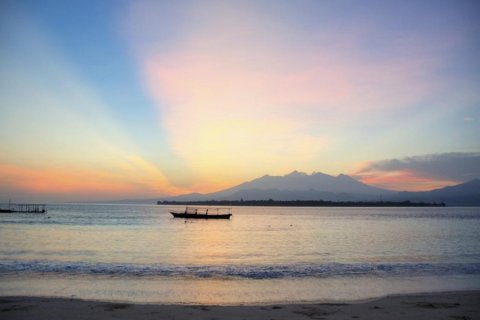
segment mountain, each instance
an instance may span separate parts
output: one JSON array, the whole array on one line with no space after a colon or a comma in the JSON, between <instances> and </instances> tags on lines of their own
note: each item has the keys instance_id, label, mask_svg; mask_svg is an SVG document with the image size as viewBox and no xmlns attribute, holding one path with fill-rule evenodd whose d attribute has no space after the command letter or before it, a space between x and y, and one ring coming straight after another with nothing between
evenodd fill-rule
<instances>
[{"instance_id":1,"label":"mountain","mask_svg":"<svg viewBox=\"0 0 480 320\"><path fill-rule=\"evenodd\" d=\"M266 200L270 199L287 201L292 200L315 200L338 201L399 201L426 202L442 202L450 206L480 206L480 179L475 179L466 183L423 192L400 192L382 189L362 183L344 174L333 176L321 173L308 174L296 171L283 176L273 176L267 175L218 192L206 194L195 193L171 197L166 197L158 200L177 201L235 200Z\"/></svg>"},{"instance_id":2,"label":"mountain","mask_svg":"<svg viewBox=\"0 0 480 320\"><path fill-rule=\"evenodd\" d=\"M294 171L289 174L282 176L273 176L267 175L218 192L206 194L190 194L160 199L160 200L177 201L225 200L264 200L268 199L281 200L321 200L344 201L373 200L379 200L395 193L391 191L370 186L360 182L346 175L331 176L323 173L314 173L310 175L298 171Z\"/></svg>"},{"instance_id":3,"label":"mountain","mask_svg":"<svg viewBox=\"0 0 480 320\"><path fill-rule=\"evenodd\" d=\"M272 176L266 175L260 178L244 183L228 190L234 190L236 191L248 189L255 189L266 190L270 189L285 190L315 190L321 192L344 193L374 194L383 193L388 193L388 191L370 186L362 183L346 175L341 174L336 177L321 173L314 173L310 175L296 171L293 172L284 176Z\"/></svg>"}]
</instances>

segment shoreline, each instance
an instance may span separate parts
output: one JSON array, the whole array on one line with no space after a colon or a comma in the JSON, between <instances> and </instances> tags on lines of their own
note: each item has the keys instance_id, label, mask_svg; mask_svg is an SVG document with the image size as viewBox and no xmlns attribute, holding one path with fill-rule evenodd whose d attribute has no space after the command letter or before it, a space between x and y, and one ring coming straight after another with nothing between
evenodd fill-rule
<instances>
[{"instance_id":1,"label":"shoreline","mask_svg":"<svg viewBox=\"0 0 480 320\"><path fill-rule=\"evenodd\" d=\"M442 202L413 202L408 200L402 201L341 201L319 200L271 200L212 200L190 201L157 201L157 205L164 206L180 205L185 206L209 206L222 207L226 206L231 207L351 207L355 208L360 207L446 207L446 204Z\"/></svg>"},{"instance_id":2,"label":"shoreline","mask_svg":"<svg viewBox=\"0 0 480 320\"><path fill-rule=\"evenodd\" d=\"M258 305L221 305L159 304L150 303L148 304L86 300L70 298L12 296L0 296L0 313L4 319L82 319L86 318L95 319L106 319L114 317L118 319L150 319L154 318L171 319L322 319L480 319L480 290L468 291L392 295L381 298L361 301L329 303L289 303Z\"/></svg>"}]
</instances>

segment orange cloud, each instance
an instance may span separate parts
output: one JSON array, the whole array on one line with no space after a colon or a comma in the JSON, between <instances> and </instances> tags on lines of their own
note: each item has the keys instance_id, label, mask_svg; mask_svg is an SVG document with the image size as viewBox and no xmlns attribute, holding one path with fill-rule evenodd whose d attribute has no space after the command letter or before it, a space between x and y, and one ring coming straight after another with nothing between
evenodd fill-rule
<instances>
[{"instance_id":1,"label":"orange cloud","mask_svg":"<svg viewBox=\"0 0 480 320\"><path fill-rule=\"evenodd\" d=\"M80 198L87 194L92 196L100 193L103 196L115 196L129 193L134 191L134 187L120 180L119 177L112 173L90 169L68 167L70 168L34 168L22 167L15 165L1 164L0 169L1 185L8 185L10 189L20 191L26 193L33 193L47 195L71 196L73 198ZM10 196L15 197L15 194Z\"/></svg>"},{"instance_id":2,"label":"orange cloud","mask_svg":"<svg viewBox=\"0 0 480 320\"><path fill-rule=\"evenodd\" d=\"M96 200L115 199L129 197L137 197L142 198L182 192L186 191L170 187L168 183L155 167L142 159L137 157L132 157L129 162L125 162L119 166L111 166L107 169L74 165L49 167L22 166L10 164L0 164L0 185L4 186L0 190L4 197L13 198L33 195L37 198L42 197L46 199L61 199L70 201L77 200Z\"/></svg>"}]
</instances>

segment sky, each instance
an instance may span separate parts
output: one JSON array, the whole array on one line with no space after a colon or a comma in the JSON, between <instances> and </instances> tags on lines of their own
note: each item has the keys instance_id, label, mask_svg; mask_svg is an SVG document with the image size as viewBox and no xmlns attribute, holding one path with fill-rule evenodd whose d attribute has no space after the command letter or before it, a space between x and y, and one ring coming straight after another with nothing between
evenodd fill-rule
<instances>
[{"instance_id":1,"label":"sky","mask_svg":"<svg viewBox=\"0 0 480 320\"><path fill-rule=\"evenodd\" d=\"M3 0L0 6L0 200L73 201L156 197L194 192L213 192L265 175L283 175L295 170L335 175L345 173L365 183L394 190L428 190L480 178L480 2L463 0L383 1L261 1L53 1Z\"/></svg>"}]
</instances>

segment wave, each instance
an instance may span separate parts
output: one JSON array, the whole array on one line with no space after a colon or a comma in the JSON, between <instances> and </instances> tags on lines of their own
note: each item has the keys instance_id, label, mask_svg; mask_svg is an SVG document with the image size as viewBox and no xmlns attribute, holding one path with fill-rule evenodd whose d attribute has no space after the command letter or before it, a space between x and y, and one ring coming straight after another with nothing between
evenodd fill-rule
<instances>
[{"instance_id":1,"label":"wave","mask_svg":"<svg viewBox=\"0 0 480 320\"><path fill-rule=\"evenodd\" d=\"M203 266L181 265L143 264L125 264L103 263L73 262L31 261L15 261L0 261L0 275L11 274L35 273L67 275L103 275L124 277L135 276L191 277L204 278L220 278L273 279L314 277L318 278L364 276L388 277L403 276L434 276L457 275L480 275L480 263L390 263L373 264L369 263L345 264L340 263L297 265L211 265Z\"/></svg>"}]
</instances>

